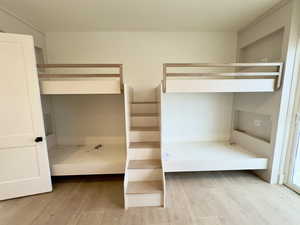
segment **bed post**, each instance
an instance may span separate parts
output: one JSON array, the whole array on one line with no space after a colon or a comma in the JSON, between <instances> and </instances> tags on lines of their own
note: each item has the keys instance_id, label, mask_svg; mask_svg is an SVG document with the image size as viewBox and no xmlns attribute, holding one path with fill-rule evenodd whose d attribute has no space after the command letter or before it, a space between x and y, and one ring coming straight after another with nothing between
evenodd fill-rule
<instances>
[{"instance_id":1,"label":"bed post","mask_svg":"<svg viewBox=\"0 0 300 225\"><path fill-rule=\"evenodd\" d=\"M166 93L166 76L167 68L167 64L163 64L163 92Z\"/></svg>"}]
</instances>

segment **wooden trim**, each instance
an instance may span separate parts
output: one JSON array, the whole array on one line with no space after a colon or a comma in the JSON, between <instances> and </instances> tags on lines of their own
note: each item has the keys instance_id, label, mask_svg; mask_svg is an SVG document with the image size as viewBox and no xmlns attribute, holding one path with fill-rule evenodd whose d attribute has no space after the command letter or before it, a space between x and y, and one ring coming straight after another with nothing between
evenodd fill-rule
<instances>
[{"instance_id":1,"label":"wooden trim","mask_svg":"<svg viewBox=\"0 0 300 225\"><path fill-rule=\"evenodd\" d=\"M199 79L219 79L223 80L226 79L275 79L279 77L274 75L264 76L207 76L209 75L200 76L194 75L196 76L191 76L187 75L186 77L197 77ZM183 74L179 76L170 76L173 77L185 77L185 75Z\"/></svg>"},{"instance_id":2,"label":"wooden trim","mask_svg":"<svg viewBox=\"0 0 300 225\"><path fill-rule=\"evenodd\" d=\"M283 68L284 64L282 62L278 69L278 72L279 74L277 78L276 84L276 88L277 90L281 87L282 79Z\"/></svg>"},{"instance_id":3,"label":"wooden trim","mask_svg":"<svg viewBox=\"0 0 300 225\"><path fill-rule=\"evenodd\" d=\"M166 91L166 84L167 74L166 76L167 72L167 68L168 64L163 64L163 79L162 86L164 94Z\"/></svg>"},{"instance_id":4,"label":"wooden trim","mask_svg":"<svg viewBox=\"0 0 300 225\"><path fill-rule=\"evenodd\" d=\"M264 76L268 77L271 76L278 76L280 75L279 72L237 72L235 73L167 73L166 75L170 77L180 77L184 76L195 77L203 77L201 76L208 77L214 76L219 77L228 77L243 76L243 77Z\"/></svg>"},{"instance_id":5,"label":"wooden trim","mask_svg":"<svg viewBox=\"0 0 300 225\"><path fill-rule=\"evenodd\" d=\"M122 64L37 64L37 67L40 68L121 68L122 66Z\"/></svg>"},{"instance_id":6,"label":"wooden trim","mask_svg":"<svg viewBox=\"0 0 300 225\"><path fill-rule=\"evenodd\" d=\"M123 78L123 66L121 63L119 66L119 71L120 75L119 73L120 77L120 87L122 93L124 89L124 85L123 81L124 83Z\"/></svg>"},{"instance_id":7,"label":"wooden trim","mask_svg":"<svg viewBox=\"0 0 300 225\"><path fill-rule=\"evenodd\" d=\"M120 77L120 74L39 74L39 78L91 78L108 77Z\"/></svg>"},{"instance_id":8,"label":"wooden trim","mask_svg":"<svg viewBox=\"0 0 300 225\"><path fill-rule=\"evenodd\" d=\"M268 63L224 63L226 64L218 63L165 63L164 66L167 67L266 67L277 66L281 66L282 64L282 62L272 62Z\"/></svg>"}]
</instances>

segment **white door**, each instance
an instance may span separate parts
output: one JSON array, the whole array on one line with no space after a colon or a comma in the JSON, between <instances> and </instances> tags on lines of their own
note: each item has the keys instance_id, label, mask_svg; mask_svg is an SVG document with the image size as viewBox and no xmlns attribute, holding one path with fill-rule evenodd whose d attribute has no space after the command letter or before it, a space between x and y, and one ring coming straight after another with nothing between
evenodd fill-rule
<instances>
[{"instance_id":1,"label":"white door","mask_svg":"<svg viewBox=\"0 0 300 225\"><path fill-rule=\"evenodd\" d=\"M42 113L39 88L34 50L33 38L31 36L0 33L0 200L18 197L51 191L52 189L48 157Z\"/></svg>"}]
</instances>

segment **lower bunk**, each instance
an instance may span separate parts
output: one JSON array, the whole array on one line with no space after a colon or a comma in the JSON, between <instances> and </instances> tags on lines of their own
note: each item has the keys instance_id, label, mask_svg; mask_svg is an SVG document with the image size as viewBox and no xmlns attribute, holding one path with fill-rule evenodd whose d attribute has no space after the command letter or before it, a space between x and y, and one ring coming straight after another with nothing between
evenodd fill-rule
<instances>
[{"instance_id":1,"label":"lower bunk","mask_svg":"<svg viewBox=\"0 0 300 225\"><path fill-rule=\"evenodd\" d=\"M238 144L232 144L228 141L222 142L215 141L213 142L170 142L164 145L163 158L165 172L205 171L238 170L260 170L267 169L268 165L268 158L259 155L249 151Z\"/></svg>"},{"instance_id":2,"label":"lower bunk","mask_svg":"<svg viewBox=\"0 0 300 225\"><path fill-rule=\"evenodd\" d=\"M51 172L52 176L79 175L106 174L120 174L124 173L125 163L125 144L114 144L94 145L60 145L54 146L49 149L49 158L51 166Z\"/></svg>"}]
</instances>

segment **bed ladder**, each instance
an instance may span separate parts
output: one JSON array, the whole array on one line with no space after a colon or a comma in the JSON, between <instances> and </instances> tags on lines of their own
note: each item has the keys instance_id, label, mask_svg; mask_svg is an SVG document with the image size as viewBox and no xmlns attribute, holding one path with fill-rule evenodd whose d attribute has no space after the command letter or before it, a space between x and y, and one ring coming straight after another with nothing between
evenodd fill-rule
<instances>
[{"instance_id":1,"label":"bed ladder","mask_svg":"<svg viewBox=\"0 0 300 225\"><path fill-rule=\"evenodd\" d=\"M155 99L154 101L140 102L130 102L130 119L129 144L127 151L127 155L124 188L124 194L125 208L133 207L164 206L164 176L162 168L160 145L160 134L159 103Z\"/></svg>"}]
</instances>

